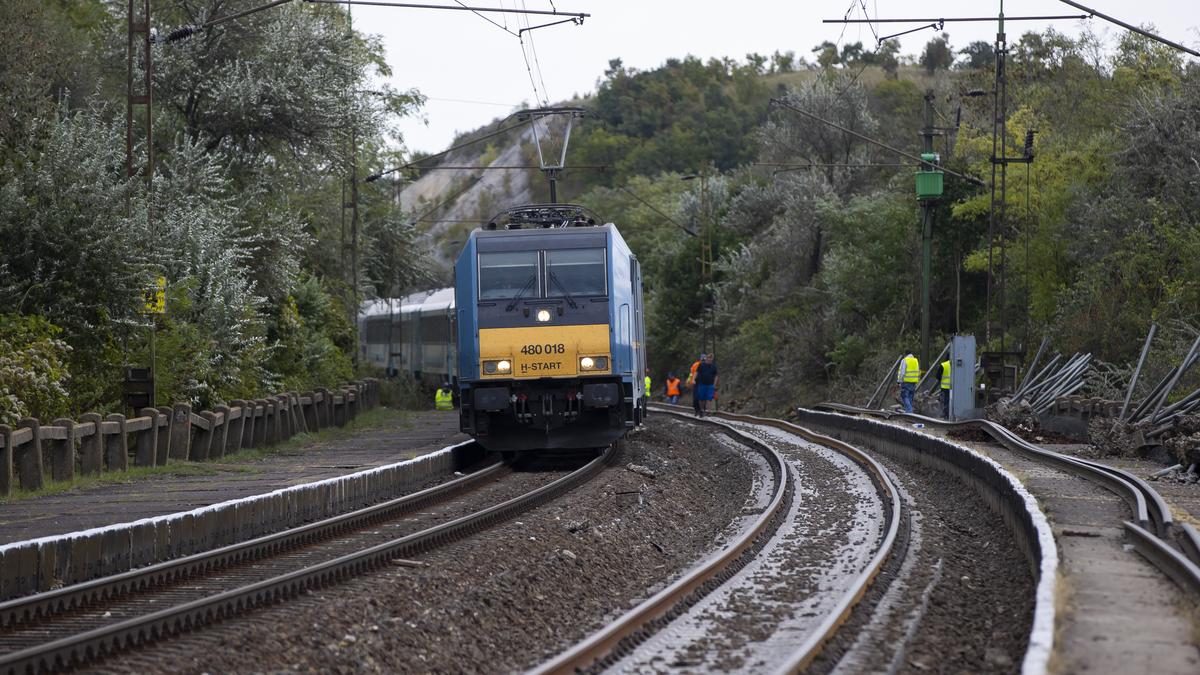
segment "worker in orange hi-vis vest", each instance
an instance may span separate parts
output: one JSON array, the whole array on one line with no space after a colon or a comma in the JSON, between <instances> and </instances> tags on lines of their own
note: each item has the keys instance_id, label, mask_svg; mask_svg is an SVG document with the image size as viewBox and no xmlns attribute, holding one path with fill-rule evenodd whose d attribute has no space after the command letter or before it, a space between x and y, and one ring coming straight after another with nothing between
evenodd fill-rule
<instances>
[{"instance_id":1,"label":"worker in orange hi-vis vest","mask_svg":"<svg viewBox=\"0 0 1200 675\"><path fill-rule=\"evenodd\" d=\"M700 405L695 393L696 373L704 359L706 354L701 353L698 359L690 366L690 373L687 380L687 386L692 390L693 408L698 417L700 410Z\"/></svg>"},{"instance_id":2,"label":"worker in orange hi-vis vest","mask_svg":"<svg viewBox=\"0 0 1200 675\"><path fill-rule=\"evenodd\" d=\"M665 396L668 403L676 405L681 394L681 380L671 371L667 377L665 384Z\"/></svg>"}]
</instances>

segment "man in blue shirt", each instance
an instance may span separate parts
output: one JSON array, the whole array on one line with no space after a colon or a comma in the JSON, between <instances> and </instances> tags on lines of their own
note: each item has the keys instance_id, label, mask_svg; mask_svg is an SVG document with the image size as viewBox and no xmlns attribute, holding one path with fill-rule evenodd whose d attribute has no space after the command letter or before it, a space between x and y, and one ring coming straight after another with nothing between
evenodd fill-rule
<instances>
[{"instance_id":1,"label":"man in blue shirt","mask_svg":"<svg viewBox=\"0 0 1200 675\"><path fill-rule=\"evenodd\" d=\"M696 384L694 392L694 396L699 405L697 413L702 418L707 410L708 402L714 399L717 384L719 377L718 370L712 355L708 354L700 364L696 373Z\"/></svg>"}]
</instances>

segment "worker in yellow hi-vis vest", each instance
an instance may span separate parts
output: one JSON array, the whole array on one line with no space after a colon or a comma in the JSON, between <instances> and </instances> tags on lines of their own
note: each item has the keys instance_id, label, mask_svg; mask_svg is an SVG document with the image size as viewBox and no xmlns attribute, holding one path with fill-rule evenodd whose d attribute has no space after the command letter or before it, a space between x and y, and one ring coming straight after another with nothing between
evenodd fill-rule
<instances>
[{"instance_id":1,"label":"worker in yellow hi-vis vest","mask_svg":"<svg viewBox=\"0 0 1200 675\"><path fill-rule=\"evenodd\" d=\"M902 358L897 371L896 381L899 387L900 400L905 413L913 413L913 403L916 386L920 379L920 368L918 359L910 352Z\"/></svg>"},{"instance_id":2,"label":"worker in yellow hi-vis vest","mask_svg":"<svg viewBox=\"0 0 1200 675\"><path fill-rule=\"evenodd\" d=\"M438 389L435 395L435 409L440 410L453 410L453 393L449 383L444 383L442 387Z\"/></svg>"},{"instance_id":3,"label":"worker in yellow hi-vis vest","mask_svg":"<svg viewBox=\"0 0 1200 675\"><path fill-rule=\"evenodd\" d=\"M940 381L940 399L943 419L950 419L950 397L952 378L951 379L952 369L951 361L948 359L939 364L938 371L934 377Z\"/></svg>"}]
</instances>

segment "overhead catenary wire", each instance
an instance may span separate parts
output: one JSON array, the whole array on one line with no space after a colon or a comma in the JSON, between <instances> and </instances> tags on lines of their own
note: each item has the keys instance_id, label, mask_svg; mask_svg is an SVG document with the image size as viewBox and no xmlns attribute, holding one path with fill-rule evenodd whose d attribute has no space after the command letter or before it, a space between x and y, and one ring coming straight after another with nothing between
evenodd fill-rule
<instances>
[{"instance_id":1,"label":"overhead catenary wire","mask_svg":"<svg viewBox=\"0 0 1200 675\"><path fill-rule=\"evenodd\" d=\"M394 167L378 173L367 176L366 181L373 182L387 175L404 169L417 167L421 163L444 156L452 152L503 134L523 126L524 121L516 124L510 125L463 143L459 144L441 152L426 156L408 163Z\"/></svg>"},{"instance_id":2,"label":"overhead catenary wire","mask_svg":"<svg viewBox=\"0 0 1200 675\"><path fill-rule=\"evenodd\" d=\"M679 228L692 237L698 236L695 232L680 223L631 190L623 186L617 186L618 189L625 192L647 207Z\"/></svg>"},{"instance_id":3,"label":"overhead catenary wire","mask_svg":"<svg viewBox=\"0 0 1200 675\"><path fill-rule=\"evenodd\" d=\"M1131 31L1156 41L1192 55L1200 57L1200 52L1194 50L1145 30L1095 10L1072 0L1059 0L1059 1L1081 10Z\"/></svg>"},{"instance_id":4,"label":"overhead catenary wire","mask_svg":"<svg viewBox=\"0 0 1200 675\"><path fill-rule=\"evenodd\" d=\"M979 179L954 171L934 162L929 162L911 153L893 147L887 144L848 128L810 112L781 99L771 98L770 104L785 108L809 117L892 152L920 163L929 165L948 174L965 180L972 184L986 187L986 183Z\"/></svg>"}]
</instances>

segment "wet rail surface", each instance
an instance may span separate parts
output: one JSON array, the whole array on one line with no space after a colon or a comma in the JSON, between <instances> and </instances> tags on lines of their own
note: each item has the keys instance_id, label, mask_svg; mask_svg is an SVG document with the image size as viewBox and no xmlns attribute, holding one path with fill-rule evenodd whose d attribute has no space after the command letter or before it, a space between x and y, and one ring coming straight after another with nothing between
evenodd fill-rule
<instances>
[{"instance_id":1,"label":"wet rail surface","mask_svg":"<svg viewBox=\"0 0 1200 675\"><path fill-rule=\"evenodd\" d=\"M496 464L475 473L396 500L270 536L103 579L4 603L0 608L0 674L49 671L94 663L95 659L355 576L400 558L444 545L543 503L595 475L615 454L613 447L575 471L512 472L509 466ZM462 515L470 507L457 497L469 491L491 506Z\"/></svg>"},{"instance_id":2,"label":"wet rail surface","mask_svg":"<svg viewBox=\"0 0 1200 675\"><path fill-rule=\"evenodd\" d=\"M757 451L758 486L742 518L722 549L683 574L675 582L579 644L536 669L536 673L569 672L582 668L610 667L621 672L688 670L703 663L716 669L795 672L809 666L849 616L890 557L901 519L901 499L880 465L851 446L778 421L719 422L705 420L724 429L733 442Z\"/></svg>"}]
</instances>

